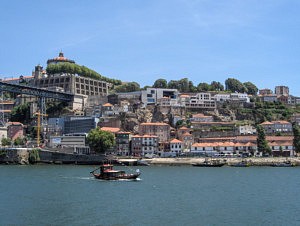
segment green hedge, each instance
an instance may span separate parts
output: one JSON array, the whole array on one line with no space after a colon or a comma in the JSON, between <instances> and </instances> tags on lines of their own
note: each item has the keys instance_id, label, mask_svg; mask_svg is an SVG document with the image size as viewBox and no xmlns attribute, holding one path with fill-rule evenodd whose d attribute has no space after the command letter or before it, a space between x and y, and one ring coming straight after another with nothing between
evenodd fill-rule
<instances>
[{"instance_id":1,"label":"green hedge","mask_svg":"<svg viewBox=\"0 0 300 226\"><path fill-rule=\"evenodd\" d=\"M101 75L95 71L88 68L84 66L82 66L72 63L64 62L66 63L50 64L47 66L46 70L48 74L63 73L78 74L78 75L103 81L105 81L111 83L115 85L120 85L122 82L120 80L112 79L105 77Z\"/></svg>"}]
</instances>

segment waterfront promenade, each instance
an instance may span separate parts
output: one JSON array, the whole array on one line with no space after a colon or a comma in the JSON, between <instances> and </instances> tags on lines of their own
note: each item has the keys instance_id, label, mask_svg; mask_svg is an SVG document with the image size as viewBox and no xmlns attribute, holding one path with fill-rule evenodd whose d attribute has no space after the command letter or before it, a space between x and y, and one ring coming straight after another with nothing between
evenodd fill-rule
<instances>
[{"instance_id":1,"label":"waterfront promenade","mask_svg":"<svg viewBox=\"0 0 300 226\"><path fill-rule=\"evenodd\" d=\"M194 157L192 158L161 158L145 159L148 163L158 165L190 165L193 163L199 163L204 161L206 159L203 157ZM281 163L287 160L287 159L291 161L294 165L299 166L300 166L300 157L287 157L289 158L283 157L254 157L250 158L245 158L248 160L246 161L251 161L251 165L256 166L269 166L275 163ZM242 158L218 158L227 161L225 162L229 165L242 161Z\"/></svg>"}]
</instances>

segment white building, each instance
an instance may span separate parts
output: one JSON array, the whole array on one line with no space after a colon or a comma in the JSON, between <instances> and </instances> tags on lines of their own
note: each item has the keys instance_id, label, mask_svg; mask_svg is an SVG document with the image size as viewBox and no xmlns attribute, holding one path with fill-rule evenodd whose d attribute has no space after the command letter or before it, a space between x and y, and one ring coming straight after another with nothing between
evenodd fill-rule
<instances>
[{"instance_id":1,"label":"white building","mask_svg":"<svg viewBox=\"0 0 300 226\"><path fill-rule=\"evenodd\" d=\"M215 100L218 102L224 102L230 99L230 94L217 94L215 95L214 96Z\"/></svg>"},{"instance_id":2,"label":"white building","mask_svg":"<svg viewBox=\"0 0 300 226\"><path fill-rule=\"evenodd\" d=\"M244 93L232 93L230 94L218 94L214 95L214 100L215 98L216 102L235 101L241 102L244 103L244 102L248 103L250 102L250 98L249 98L248 94Z\"/></svg>"},{"instance_id":3,"label":"white building","mask_svg":"<svg viewBox=\"0 0 300 226\"><path fill-rule=\"evenodd\" d=\"M183 142L177 139L172 139L174 140L170 141L170 155L174 157L179 155L182 152L183 148Z\"/></svg>"},{"instance_id":4,"label":"white building","mask_svg":"<svg viewBox=\"0 0 300 226\"><path fill-rule=\"evenodd\" d=\"M154 88L147 88L147 89L142 91L142 98L141 96L142 102L146 105L153 104L157 104L158 100L163 99L161 98L167 97L171 99L168 101L172 102L172 100L176 100L178 96L178 90L176 89L172 89Z\"/></svg>"},{"instance_id":5,"label":"white building","mask_svg":"<svg viewBox=\"0 0 300 226\"><path fill-rule=\"evenodd\" d=\"M214 109L216 107L215 100L211 95L210 93L197 93L196 95L190 96L189 103L188 102L185 106L188 108L203 108L205 109L212 108Z\"/></svg>"},{"instance_id":6,"label":"white building","mask_svg":"<svg viewBox=\"0 0 300 226\"><path fill-rule=\"evenodd\" d=\"M251 125L241 125L243 126L239 126L239 134L242 135L256 134L256 129Z\"/></svg>"}]
</instances>

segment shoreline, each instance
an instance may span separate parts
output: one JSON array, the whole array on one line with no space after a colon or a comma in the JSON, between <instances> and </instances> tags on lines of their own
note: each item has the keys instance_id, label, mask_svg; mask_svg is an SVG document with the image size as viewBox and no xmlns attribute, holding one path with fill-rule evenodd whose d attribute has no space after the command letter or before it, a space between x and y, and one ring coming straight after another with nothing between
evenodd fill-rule
<instances>
[{"instance_id":1,"label":"shoreline","mask_svg":"<svg viewBox=\"0 0 300 226\"><path fill-rule=\"evenodd\" d=\"M288 160L296 166L300 166L300 157L252 157L247 158L213 158L215 159L226 160L226 165L231 166L229 165L234 164L239 162L243 160L246 160L251 162L251 166L270 166L277 163L282 163ZM143 160L148 162L151 165L191 165L194 163L200 163L204 162L205 158L206 157L195 157L191 158L163 158L143 159Z\"/></svg>"}]
</instances>

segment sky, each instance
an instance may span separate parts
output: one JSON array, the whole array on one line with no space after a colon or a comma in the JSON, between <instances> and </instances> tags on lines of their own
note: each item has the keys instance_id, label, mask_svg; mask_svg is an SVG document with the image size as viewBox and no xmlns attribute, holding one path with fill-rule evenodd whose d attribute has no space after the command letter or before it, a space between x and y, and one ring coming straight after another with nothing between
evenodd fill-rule
<instances>
[{"instance_id":1,"label":"sky","mask_svg":"<svg viewBox=\"0 0 300 226\"><path fill-rule=\"evenodd\" d=\"M83 0L21 1L12 0L8 1L0 1L0 43L1 47L0 56L0 78L18 77L22 75L31 75L32 71L38 63L46 68L46 61L57 56L60 51L64 52L65 57L74 60L77 64L86 66L107 77L118 79L129 82L133 81L138 82L141 86L152 85L158 78L163 78L168 81L187 78L197 85L201 82L207 82L218 81L224 84L226 78L235 78L243 82L249 81L255 84L259 89L266 88L274 89L276 85L284 85L290 87L290 94L300 96L300 84L298 78L300 74L300 0L150 0Z\"/></svg>"}]
</instances>

